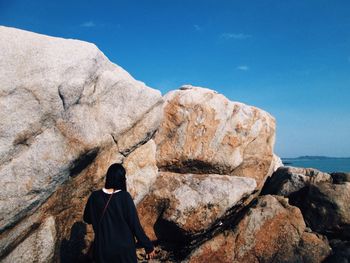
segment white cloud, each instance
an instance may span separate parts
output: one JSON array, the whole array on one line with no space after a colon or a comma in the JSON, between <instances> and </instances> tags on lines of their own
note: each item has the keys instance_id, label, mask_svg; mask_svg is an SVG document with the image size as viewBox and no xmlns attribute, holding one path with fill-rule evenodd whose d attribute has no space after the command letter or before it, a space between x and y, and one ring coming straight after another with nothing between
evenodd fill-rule
<instances>
[{"instance_id":1,"label":"white cloud","mask_svg":"<svg viewBox=\"0 0 350 263\"><path fill-rule=\"evenodd\" d=\"M194 25L193 26L196 32L197 31L202 31L202 27L196 24Z\"/></svg>"},{"instance_id":2,"label":"white cloud","mask_svg":"<svg viewBox=\"0 0 350 263\"><path fill-rule=\"evenodd\" d=\"M94 27L97 25L92 21L88 21L83 23L79 26L84 27Z\"/></svg>"},{"instance_id":3,"label":"white cloud","mask_svg":"<svg viewBox=\"0 0 350 263\"><path fill-rule=\"evenodd\" d=\"M241 65L236 68L239 70L244 71L248 71L249 69L250 68L246 65Z\"/></svg>"},{"instance_id":4,"label":"white cloud","mask_svg":"<svg viewBox=\"0 0 350 263\"><path fill-rule=\"evenodd\" d=\"M251 38L252 36L248 34L238 33L223 33L222 35L221 33L221 38L228 39L245 40L243 39Z\"/></svg>"}]
</instances>

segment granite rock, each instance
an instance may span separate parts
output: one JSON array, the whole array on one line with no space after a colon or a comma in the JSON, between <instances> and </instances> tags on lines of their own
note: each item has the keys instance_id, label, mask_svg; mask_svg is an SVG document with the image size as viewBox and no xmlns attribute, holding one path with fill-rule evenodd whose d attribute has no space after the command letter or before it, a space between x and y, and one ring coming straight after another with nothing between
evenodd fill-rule
<instances>
[{"instance_id":1,"label":"granite rock","mask_svg":"<svg viewBox=\"0 0 350 263\"><path fill-rule=\"evenodd\" d=\"M56 234L55 221L53 217L49 216L43 220L42 225L32 233L23 241L8 255L0 262L7 263L23 263L34 262L43 263L50 262L52 259L55 251L56 239Z\"/></svg>"},{"instance_id":2,"label":"granite rock","mask_svg":"<svg viewBox=\"0 0 350 263\"><path fill-rule=\"evenodd\" d=\"M158 169L156 165L155 152L156 154L156 146L153 140L151 139L145 145L140 146L129 155L125 158L123 164L126 170L127 176L127 189L133 198L136 205L149 193L151 186L155 183L158 173Z\"/></svg>"},{"instance_id":3,"label":"granite rock","mask_svg":"<svg viewBox=\"0 0 350 263\"><path fill-rule=\"evenodd\" d=\"M258 108L241 103L231 101L222 95L210 89L186 85L177 90L171 91L164 96L163 117L160 127L156 134L155 139L157 146L157 165L162 170L184 173L209 173L233 175L252 178L256 180L258 188L262 184L266 177L272 173L273 148L275 140L275 119L268 113Z\"/></svg>"},{"instance_id":4,"label":"granite rock","mask_svg":"<svg viewBox=\"0 0 350 263\"><path fill-rule=\"evenodd\" d=\"M305 221L312 230L323 234L333 238L337 237L344 239L350 239L350 183L346 182L341 184L334 184L327 182L321 182L316 184L312 184L291 195L289 198L291 204L299 207L304 217Z\"/></svg>"},{"instance_id":5,"label":"granite rock","mask_svg":"<svg viewBox=\"0 0 350 263\"><path fill-rule=\"evenodd\" d=\"M155 183L150 192L138 206L141 219L147 234L154 239L158 238L173 241L180 241L188 236L204 232L222 217L233 207L239 204L254 191L256 187L256 183L254 179L242 177L213 174L180 174L169 172L160 172ZM172 236L166 233L173 230ZM149 210L150 206L153 209Z\"/></svg>"},{"instance_id":6,"label":"granite rock","mask_svg":"<svg viewBox=\"0 0 350 263\"><path fill-rule=\"evenodd\" d=\"M252 205L233 230L226 230L210 240L206 242L190 254L184 262L192 263L209 262L205 260L209 258L213 260L212 262L256 263L261 262L311 262L320 263L330 254L331 250L327 240L323 237L317 235L313 233L308 232L299 209L288 204L288 200L278 196L274 196L266 195L258 198L255 204Z\"/></svg>"},{"instance_id":7,"label":"granite rock","mask_svg":"<svg viewBox=\"0 0 350 263\"><path fill-rule=\"evenodd\" d=\"M282 166L277 169L266 181L264 186L261 192L263 194L268 194L281 195L287 197L291 194L298 191L304 187L312 183L323 182L332 182L332 178L330 174L322 172L316 169L310 168L303 168L288 166Z\"/></svg>"},{"instance_id":8,"label":"granite rock","mask_svg":"<svg viewBox=\"0 0 350 263\"><path fill-rule=\"evenodd\" d=\"M158 128L161 119L163 99L159 91L149 88L143 83L135 80L122 68L110 62L96 46L90 43L76 40L51 37L17 29L0 26L0 167L0 182L3 187L0 196L0 260L10 254L14 247L20 247L24 236L30 235L36 225L43 225L42 220L49 214L54 217L58 231L57 242L68 237L69 229L78 220L85 201L91 190L101 187L106 170L113 161L122 162L124 158L149 140Z\"/></svg>"}]
</instances>

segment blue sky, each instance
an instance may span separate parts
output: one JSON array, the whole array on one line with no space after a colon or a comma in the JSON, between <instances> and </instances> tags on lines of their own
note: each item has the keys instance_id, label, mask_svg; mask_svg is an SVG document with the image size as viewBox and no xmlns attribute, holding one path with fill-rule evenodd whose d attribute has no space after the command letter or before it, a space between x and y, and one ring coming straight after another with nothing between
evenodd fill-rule
<instances>
[{"instance_id":1,"label":"blue sky","mask_svg":"<svg viewBox=\"0 0 350 263\"><path fill-rule=\"evenodd\" d=\"M259 107L271 113L277 120L277 134L275 152L282 157L290 157L308 155L350 156L350 1L346 0L233 0L229 1L211 0L170 0L86 1L0 0L0 24L19 28L50 35L84 40L95 43L111 60L126 69L137 79L141 80L151 87L159 89L163 94L184 84L198 85L216 90L230 99Z\"/></svg>"}]
</instances>

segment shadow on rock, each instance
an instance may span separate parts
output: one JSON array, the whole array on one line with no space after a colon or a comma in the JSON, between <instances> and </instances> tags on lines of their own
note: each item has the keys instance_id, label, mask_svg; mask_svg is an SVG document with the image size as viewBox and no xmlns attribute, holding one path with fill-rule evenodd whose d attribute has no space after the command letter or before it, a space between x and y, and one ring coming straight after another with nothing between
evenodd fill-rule
<instances>
[{"instance_id":1,"label":"shadow on rock","mask_svg":"<svg viewBox=\"0 0 350 263\"><path fill-rule=\"evenodd\" d=\"M348 263L350 259L350 241L343 241L339 240L335 239L337 240L331 240L330 243L331 247L332 245L333 253L323 262L326 263Z\"/></svg>"},{"instance_id":2,"label":"shadow on rock","mask_svg":"<svg viewBox=\"0 0 350 263\"><path fill-rule=\"evenodd\" d=\"M154 226L154 230L156 234L158 241L159 245L161 245L165 250L170 251L172 256L177 259L182 259L186 253L186 246L190 243L190 239L182 229L172 222L170 222L159 217Z\"/></svg>"},{"instance_id":3,"label":"shadow on rock","mask_svg":"<svg viewBox=\"0 0 350 263\"><path fill-rule=\"evenodd\" d=\"M66 263L86 262L86 257L82 252L85 247L86 247L84 239L87 232L86 228L86 224L82 222L75 222L72 227L69 240L65 239L62 240L60 250L60 261Z\"/></svg>"}]
</instances>

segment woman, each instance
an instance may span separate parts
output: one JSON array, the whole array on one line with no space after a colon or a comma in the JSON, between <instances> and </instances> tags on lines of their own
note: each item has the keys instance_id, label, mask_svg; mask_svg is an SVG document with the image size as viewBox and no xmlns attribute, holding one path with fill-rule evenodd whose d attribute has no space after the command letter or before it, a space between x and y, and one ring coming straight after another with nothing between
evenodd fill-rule
<instances>
[{"instance_id":1,"label":"woman","mask_svg":"<svg viewBox=\"0 0 350 263\"><path fill-rule=\"evenodd\" d=\"M145 248L149 258L153 258L155 255L153 244L145 234L139 220L136 208L131 196L126 190L126 173L124 167L120 164L112 164L109 168L106 175L105 187L100 190L93 191L89 197L85 207L83 219L87 224L92 224L95 235L94 247L93 248L94 253L93 256L95 261L99 263L133 263L137 262L135 242L135 237L140 245Z\"/></svg>"}]
</instances>

